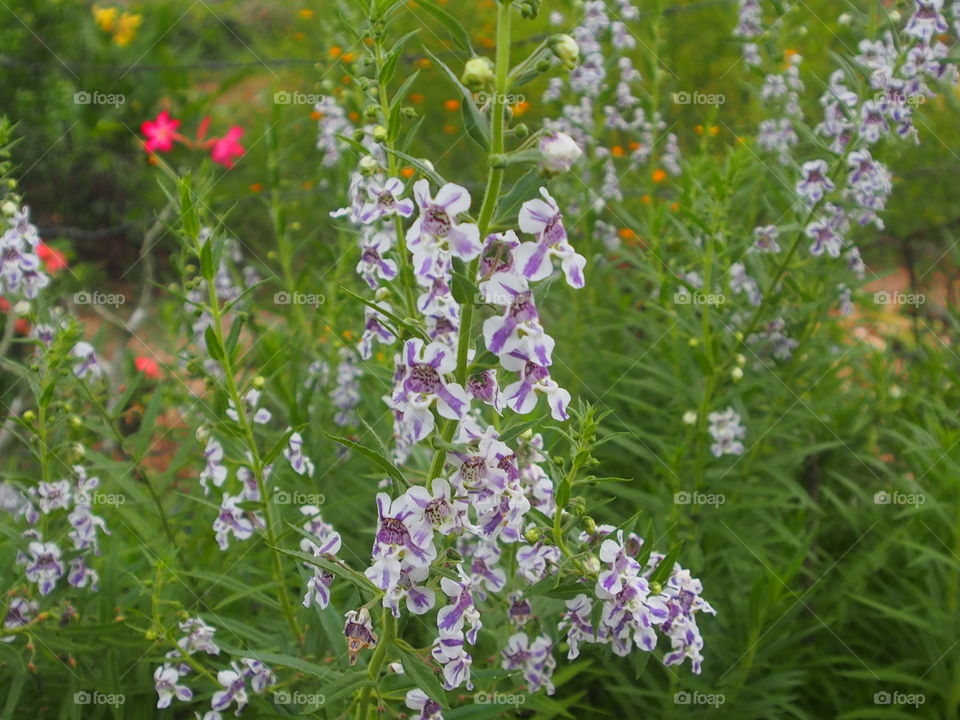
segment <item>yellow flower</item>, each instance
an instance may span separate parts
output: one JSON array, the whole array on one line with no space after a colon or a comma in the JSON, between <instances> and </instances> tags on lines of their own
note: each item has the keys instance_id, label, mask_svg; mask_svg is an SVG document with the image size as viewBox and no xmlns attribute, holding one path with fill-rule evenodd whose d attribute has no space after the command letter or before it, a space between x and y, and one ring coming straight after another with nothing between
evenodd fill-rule
<instances>
[{"instance_id":1,"label":"yellow flower","mask_svg":"<svg viewBox=\"0 0 960 720\"><path fill-rule=\"evenodd\" d=\"M106 32L112 32L115 26L119 11L117 7L112 7L106 8L95 5L92 8L92 12L96 25L102 30Z\"/></svg>"},{"instance_id":2,"label":"yellow flower","mask_svg":"<svg viewBox=\"0 0 960 720\"><path fill-rule=\"evenodd\" d=\"M130 44L134 38L137 30L143 22L143 17L139 14L124 12L121 16L114 34L114 42L119 46L124 47Z\"/></svg>"}]
</instances>

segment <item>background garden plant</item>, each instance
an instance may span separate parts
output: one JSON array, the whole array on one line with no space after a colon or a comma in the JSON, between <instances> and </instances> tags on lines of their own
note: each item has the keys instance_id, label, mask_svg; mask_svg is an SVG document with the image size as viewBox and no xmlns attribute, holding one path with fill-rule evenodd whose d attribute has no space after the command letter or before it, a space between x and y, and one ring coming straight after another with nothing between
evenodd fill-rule
<instances>
[{"instance_id":1,"label":"background garden plant","mask_svg":"<svg viewBox=\"0 0 960 720\"><path fill-rule=\"evenodd\" d=\"M0 688L2 717L426 717L544 717L650 713L666 717L956 717L958 709L955 323L951 304L955 222L942 178L954 171L956 15L937 0L836 5L752 1L683 4L520 0L459 3L365 1L295 6L61 3L59 9L5 6L16 24L0 66L14 92L4 102L2 177L3 411ZM80 180L66 197L50 180L59 174ZM883 277L903 264L908 286Z\"/></svg>"}]
</instances>

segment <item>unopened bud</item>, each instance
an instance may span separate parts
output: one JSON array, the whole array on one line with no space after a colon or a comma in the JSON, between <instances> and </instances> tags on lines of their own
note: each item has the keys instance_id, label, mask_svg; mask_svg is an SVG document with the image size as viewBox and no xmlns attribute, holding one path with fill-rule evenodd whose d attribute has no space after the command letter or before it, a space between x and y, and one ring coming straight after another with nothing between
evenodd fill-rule
<instances>
[{"instance_id":1,"label":"unopened bud","mask_svg":"<svg viewBox=\"0 0 960 720\"><path fill-rule=\"evenodd\" d=\"M540 539L542 534L540 529L534 526L532 526L525 531L524 536L526 540L530 543L536 543Z\"/></svg>"},{"instance_id":2,"label":"unopened bud","mask_svg":"<svg viewBox=\"0 0 960 720\"><path fill-rule=\"evenodd\" d=\"M367 155L360 159L358 166L361 174L368 176L375 174L380 171L380 164L373 156Z\"/></svg>"},{"instance_id":3,"label":"unopened bud","mask_svg":"<svg viewBox=\"0 0 960 720\"><path fill-rule=\"evenodd\" d=\"M580 57L580 50L576 40L570 36L565 34L559 34L552 37L549 42L549 46L551 51L563 64L569 70L576 68Z\"/></svg>"},{"instance_id":4,"label":"unopened bud","mask_svg":"<svg viewBox=\"0 0 960 720\"><path fill-rule=\"evenodd\" d=\"M734 382L738 382L743 378L744 374L743 369L739 367L735 367L731 372L731 377Z\"/></svg>"},{"instance_id":5,"label":"unopened bud","mask_svg":"<svg viewBox=\"0 0 960 720\"><path fill-rule=\"evenodd\" d=\"M253 379L252 384L255 389L260 390L265 386L266 382L265 377L258 375Z\"/></svg>"},{"instance_id":6,"label":"unopened bud","mask_svg":"<svg viewBox=\"0 0 960 720\"><path fill-rule=\"evenodd\" d=\"M387 130L383 125L378 125L373 129L372 133L373 137L376 142L381 143L387 140L388 134Z\"/></svg>"},{"instance_id":7,"label":"unopened bud","mask_svg":"<svg viewBox=\"0 0 960 720\"><path fill-rule=\"evenodd\" d=\"M461 79L464 85L472 90L477 91L491 86L495 79L495 65L489 58L478 56L472 58L466 62Z\"/></svg>"}]
</instances>

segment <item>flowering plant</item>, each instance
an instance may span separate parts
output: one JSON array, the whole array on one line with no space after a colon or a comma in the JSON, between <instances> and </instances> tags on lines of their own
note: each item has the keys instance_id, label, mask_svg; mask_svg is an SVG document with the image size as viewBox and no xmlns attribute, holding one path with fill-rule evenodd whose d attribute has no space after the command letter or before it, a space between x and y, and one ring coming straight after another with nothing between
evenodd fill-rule
<instances>
[{"instance_id":1,"label":"flowering plant","mask_svg":"<svg viewBox=\"0 0 960 720\"><path fill-rule=\"evenodd\" d=\"M95 309L143 348L107 354L106 331L92 332L84 298L60 303L56 292L80 276L41 236L6 163L0 164L2 366L26 398L0 425L0 448L20 444L0 482L9 588L0 600L0 662L14 682L4 717L44 696L27 679L67 667L56 687L88 705L90 682L143 717L308 716L449 718L518 716L557 717L583 710L597 661L620 683L615 707L630 708L637 692L667 714L710 679L749 717L761 714L747 696L757 649L780 620L770 610L800 595L787 584L820 557L806 509L818 500L822 456L840 443L810 421L806 383L832 382L818 413L846 394L854 415L863 404L862 367L843 363L842 330L866 273L857 233L880 228L894 185L882 148L917 139L918 97L931 98L956 76L945 44L950 27L939 0L919 0L898 25L857 27L865 36L810 102L803 57L783 46L775 30L791 23L788 11L753 0L740 0L734 36L760 120L727 148L712 148L719 95L668 88L659 60L663 6L645 18L631 0L594 0L544 13L541 0L495 0L492 42L482 50L450 3L367 0L344 8L337 31L353 37L340 86L313 105L323 215L318 239L305 230L290 190L277 106L263 138L267 160L262 224L237 223L216 199L217 176L157 170L166 199L137 259L147 265L154 239L174 237L160 311L143 301L126 319ZM240 126L209 139L206 117L191 140L167 110L141 125L142 145L152 157L184 144L228 168L245 153ZM777 483L787 486L783 527L759 501L749 521L769 530L772 560L763 559L725 522L702 517L744 486L758 495ZM426 121L408 101L429 91L426 70L448 86L469 148L464 162L445 162ZM713 97L695 147L683 146L671 113ZM450 39L451 52L418 51L403 23L424 21ZM753 587L732 591L711 582L726 575L739 582L738 540L762 566ZM536 86L545 117L525 119L518 90ZM786 692L766 714L797 715ZM734 664L716 670L714 642ZM157 351L140 336L155 333L167 342ZM724 538L708 556L707 528ZM801 465L803 488L783 482ZM107 648L104 672L90 636ZM955 606L956 586L950 568L944 582ZM107 8L96 10L99 25L116 20ZM145 267L145 297L159 284Z\"/></svg>"}]
</instances>

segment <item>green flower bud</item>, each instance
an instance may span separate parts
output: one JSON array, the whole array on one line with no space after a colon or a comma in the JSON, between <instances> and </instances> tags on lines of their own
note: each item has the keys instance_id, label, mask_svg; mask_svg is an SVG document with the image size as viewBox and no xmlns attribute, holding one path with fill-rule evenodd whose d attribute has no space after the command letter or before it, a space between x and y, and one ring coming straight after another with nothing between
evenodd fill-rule
<instances>
[{"instance_id":1,"label":"green flower bud","mask_svg":"<svg viewBox=\"0 0 960 720\"><path fill-rule=\"evenodd\" d=\"M526 19L535 19L538 15L542 4L542 0L520 0L518 7L522 16Z\"/></svg>"},{"instance_id":2,"label":"green flower bud","mask_svg":"<svg viewBox=\"0 0 960 720\"><path fill-rule=\"evenodd\" d=\"M36 414L32 410L28 410L22 414L22 418L24 422L29 424L34 422L36 419Z\"/></svg>"},{"instance_id":3,"label":"green flower bud","mask_svg":"<svg viewBox=\"0 0 960 720\"><path fill-rule=\"evenodd\" d=\"M383 125L379 125L374 128L372 133L373 137L376 142L381 143L387 140L388 134L387 130Z\"/></svg>"},{"instance_id":4,"label":"green flower bud","mask_svg":"<svg viewBox=\"0 0 960 720\"><path fill-rule=\"evenodd\" d=\"M380 163L372 156L369 155L362 158L359 162L359 169L362 174L368 176L375 174L380 171Z\"/></svg>"},{"instance_id":5,"label":"green flower bud","mask_svg":"<svg viewBox=\"0 0 960 720\"><path fill-rule=\"evenodd\" d=\"M364 113L367 119L372 120L376 119L379 112L379 108L375 105L369 105L365 108Z\"/></svg>"},{"instance_id":6,"label":"green flower bud","mask_svg":"<svg viewBox=\"0 0 960 720\"><path fill-rule=\"evenodd\" d=\"M492 85L495 79L495 65L488 57L476 56L467 61L461 78L461 82L472 90L477 91Z\"/></svg>"},{"instance_id":7,"label":"green flower bud","mask_svg":"<svg viewBox=\"0 0 960 720\"><path fill-rule=\"evenodd\" d=\"M579 62L580 52L578 44L571 36L564 34L557 34L552 37L549 42L549 46L551 51L564 65L567 69L571 70L575 68Z\"/></svg>"},{"instance_id":8,"label":"green flower bud","mask_svg":"<svg viewBox=\"0 0 960 720\"><path fill-rule=\"evenodd\" d=\"M253 379L252 384L255 389L260 390L265 386L266 382L265 377L258 375Z\"/></svg>"},{"instance_id":9,"label":"green flower bud","mask_svg":"<svg viewBox=\"0 0 960 720\"><path fill-rule=\"evenodd\" d=\"M489 158L489 166L494 169L504 169L507 165L507 159L506 155L502 154L492 154Z\"/></svg>"},{"instance_id":10,"label":"green flower bud","mask_svg":"<svg viewBox=\"0 0 960 720\"><path fill-rule=\"evenodd\" d=\"M418 115L417 111L411 106L406 106L401 109L401 114L404 118L409 119L417 119Z\"/></svg>"},{"instance_id":11,"label":"green flower bud","mask_svg":"<svg viewBox=\"0 0 960 720\"><path fill-rule=\"evenodd\" d=\"M536 527L530 527L525 531L524 536L526 540L530 543L536 543L540 539L542 534L540 529Z\"/></svg>"},{"instance_id":12,"label":"green flower bud","mask_svg":"<svg viewBox=\"0 0 960 720\"><path fill-rule=\"evenodd\" d=\"M524 139L528 137L530 133L528 126L522 123L517 125L513 129L513 133L516 137L520 139Z\"/></svg>"}]
</instances>

